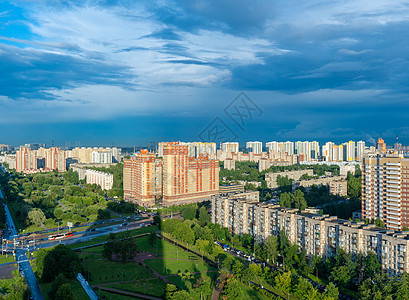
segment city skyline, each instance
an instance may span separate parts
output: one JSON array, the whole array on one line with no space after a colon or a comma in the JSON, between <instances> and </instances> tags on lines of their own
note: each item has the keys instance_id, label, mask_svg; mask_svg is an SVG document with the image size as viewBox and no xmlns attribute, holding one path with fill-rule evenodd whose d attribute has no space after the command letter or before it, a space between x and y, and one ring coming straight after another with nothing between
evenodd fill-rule
<instances>
[{"instance_id":1,"label":"city skyline","mask_svg":"<svg viewBox=\"0 0 409 300\"><path fill-rule=\"evenodd\" d=\"M3 75L0 85L0 103L3 142L16 145L28 140L64 145L66 141L88 145L143 145L153 140L197 140L201 132L218 116L226 123L225 109L242 90L257 104L262 113L241 128L232 122L228 124L241 141L252 140L332 140L335 144L347 139L368 141L382 136L389 145L398 133L403 144L409 144L407 77L407 33L409 10L404 2L334 1L330 4L314 1L303 4L291 2L245 1L240 5L233 1L210 1L202 2L180 1L142 2L124 1L62 1L16 2L3 0L0 33L0 69Z\"/></svg>"}]
</instances>

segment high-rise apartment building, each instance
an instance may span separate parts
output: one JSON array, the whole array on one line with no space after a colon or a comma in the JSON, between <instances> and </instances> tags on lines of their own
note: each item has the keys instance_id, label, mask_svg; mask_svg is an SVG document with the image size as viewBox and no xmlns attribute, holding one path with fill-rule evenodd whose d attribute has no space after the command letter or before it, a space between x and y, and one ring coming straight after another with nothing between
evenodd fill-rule
<instances>
[{"instance_id":1,"label":"high-rise apartment building","mask_svg":"<svg viewBox=\"0 0 409 300\"><path fill-rule=\"evenodd\" d=\"M333 161L333 149L334 143L330 142L326 142L325 145L322 146L322 155L325 160L325 161L329 162Z\"/></svg>"},{"instance_id":2,"label":"high-rise apartment building","mask_svg":"<svg viewBox=\"0 0 409 300\"><path fill-rule=\"evenodd\" d=\"M237 154L239 151L239 143L237 142L226 142L222 144L222 148L221 146L223 152L231 152Z\"/></svg>"},{"instance_id":3,"label":"high-rise apartment building","mask_svg":"<svg viewBox=\"0 0 409 300\"><path fill-rule=\"evenodd\" d=\"M294 153L294 142L288 141L287 141L283 143L284 147L284 152L288 154L286 155L293 155Z\"/></svg>"},{"instance_id":4,"label":"high-rise apartment building","mask_svg":"<svg viewBox=\"0 0 409 300\"><path fill-rule=\"evenodd\" d=\"M350 141L342 144L343 148L343 161L348 161L346 162L355 161L355 143L354 141Z\"/></svg>"},{"instance_id":5,"label":"high-rise apartment building","mask_svg":"<svg viewBox=\"0 0 409 300\"><path fill-rule=\"evenodd\" d=\"M376 149L377 149L379 153L386 153L386 144L382 138L378 138L377 141L376 145Z\"/></svg>"},{"instance_id":6,"label":"high-rise apartment building","mask_svg":"<svg viewBox=\"0 0 409 300\"><path fill-rule=\"evenodd\" d=\"M22 172L25 170L30 170L37 169L37 155L35 150L31 150L29 147L20 147L20 148L16 153L16 171L18 172Z\"/></svg>"},{"instance_id":7,"label":"high-rise apartment building","mask_svg":"<svg viewBox=\"0 0 409 300\"><path fill-rule=\"evenodd\" d=\"M304 142L298 141L296 142L295 143L295 154L304 156L304 161L310 161L311 159L311 154L310 143L307 141Z\"/></svg>"},{"instance_id":8,"label":"high-rise apartment building","mask_svg":"<svg viewBox=\"0 0 409 300\"><path fill-rule=\"evenodd\" d=\"M273 151L274 152L280 152L279 147L279 143L275 141L271 141L273 142L267 142L266 144L267 152Z\"/></svg>"},{"instance_id":9,"label":"high-rise apartment building","mask_svg":"<svg viewBox=\"0 0 409 300\"><path fill-rule=\"evenodd\" d=\"M124 199L130 201L134 201L143 206L150 206L154 204L156 199L162 198L162 205L168 206L201 201L207 199L211 196L217 194L219 189L219 164L218 160L211 160L206 156L199 156L197 159L189 156L189 146L178 142L162 143L162 157L155 157L155 153L149 153L148 150L142 150L129 159L124 159Z\"/></svg>"},{"instance_id":10,"label":"high-rise apartment building","mask_svg":"<svg viewBox=\"0 0 409 300\"><path fill-rule=\"evenodd\" d=\"M45 168L51 170L58 170L58 172L65 172L66 170L66 153L65 151L60 149L61 148L51 147L53 148L45 149Z\"/></svg>"},{"instance_id":11,"label":"high-rise apartment building","mask_svg":"<svg viewBox=\"0 0 409 300\"><path fill-rule=\"evenodd\" d=\"M409 228L409 160L398 155L387 155L383 157L363 157L362 184L362 217L365 219L375 219L380 218L386 224L387 228L393 229L402 230L404 226Z\"/></svg>"},{"instance_id":12,"label":"high-rise apartment building","mask_svg":"<svg viewBox=\"0 0 409 300\"><path fill-rule=\"evenodd\" d=\"M246 144L246 148L249 152L253 152L255 154L261 154L262 150L262 142L254 141L256 142L247 142Z\"/></svg>"},{"instance_id":13,"label":"high-rise apartment building","mask_svg":"<svg viewBox=\"0 0 409 300\"><path fill-rule=\"evenodd\" d=\"M320 154L320 147L318 142L317 141L313 141L309 143L310 151L310 158L314 160L317 160L319 158Z\"/></svg>"},{"instance_id":14,"label":"high-rise apartment building","mask_svg":"<svg viewBox=\"0 0 409 300\"><path fill-rule=\"evenodd\" d=\"M163 147L163 205L168 206L201 201L210 198L210 196L217 194L219 189L219 164L218 160L210 160L206 157L201 156L196 159L188 156L188 146L177 143L169 143Z\"/></svg>"},{"instance_id":15,"label":"high-rise apartment building","mask_svg":"<svg viewBox=\"0 0 409 300\"><path fill-rule=\"evenodd\" d=\"M358 141L356 147L356 160L361 161L362 161L363 155L364 157L365 149L365 142L363 141Z\"/></svg>"},{"instance_id":16,"label":"high-rise apartment building","mask_svg":"<svg viewBox=\"0 0 409 300\"><path fill-rule=\"evenodd\" d=\"M149 150L141 150L141 152L128 159L124 159L124 171L123 176L124 196L124 200L136 202L140 205L145 206L151 206L155 204L156 188L156 169L155 154L147 152Z\"/></svg>"},{"instance_id":17,"label":"high-rise apartment building","mask_svg":"<svg viewBox=\"0 0 409 300\"><path fill-rule=\"evenodd\" d=\"M335 161L342 162L344 157L344 149L343 145L333 145L332 152L332 161Z\"/></svg>"}]
</instances>

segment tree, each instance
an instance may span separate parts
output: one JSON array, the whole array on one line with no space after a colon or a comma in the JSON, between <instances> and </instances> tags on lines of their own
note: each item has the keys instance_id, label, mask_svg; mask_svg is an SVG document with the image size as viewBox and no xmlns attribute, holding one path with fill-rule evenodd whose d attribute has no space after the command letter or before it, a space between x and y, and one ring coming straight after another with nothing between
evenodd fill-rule
<instances>
[{"instance_id":1,"label":"tree","mask_svg":"<svg viewBox=\"0 0 409 300\"><path fill-rule=\"evenodd\" d=\"M72 292L71 287L69 283L65 283L58 288L55 299L62 300L73 300L74 298L74 296Z\"/></svg>"},{"instance_id":2,"label":"tree","mask_svg":"<svg viewBox=\"0 0 409 300\"><path fill-rule=\"evenodd\" d=\"M57 292L59 288L59 287L68 282L64 275L61 272L54 280L51 285L51 288L48 294L51 299L59 299L57 298L56 297Z\"/></svg>"},{"instance_id":3,"label":"tree","mask_svg":"<svg viewBox=\"0 0 409 300\"><path fill-rule=\"evenodd\" d=\"M153 218L153 221L154 225L160 226L162 221L159 215L155 215Z\"/></svg>"},{"instance_id":4,"label":"tree","mask_svg":"<svg viewBox=\"0 0 409 300\"><path fill-rule=\"evenodd\" d=\"M207 209L203 206L202 206L199 211L199 217L198 219L201 226L205 226L206 224L210 222L210 216L207 211Z\"/></svg>"},{"instance_id":5,"label":"tree","mask_svg":"<svg viewBox=\"0 0 409 300\"><path fill-rule=\"evenodd\" d=\"M386 227L385 223L378 217L375 221L375 226L379 227L384 228Z\"/></svg>"},{"instance_id":6,"label":"tree","mask_svg":"<svg viewBox=\"0 0 409 300\"><path fill-rule=\"evenodd\" d=\"M42 210L38 208L33 208L28 214L28 219L30 223L36 225L36 226L40 226L45 222L46 218Z\"/></svg>"},{"instance_id":7,"label":"tree","mask_svg":"<svg viewBox=\"0 0 409 300\"><path fill-rule=\"evenodd\" d=\"M291 207L291 203L292 197L291 193L289 193L285 192L287 193L282 193L280 196L280 206L289 208Z\"/></svg>"},{"instance_id":8,"label":"tree","mask_svg":"<svg viewBox=\"0 0 409 300\"><path fill-rule=\"evenodd\" d=\"M409 300L409 274L405 273L406 274L403 274L397 290L395 295L395 299Z\"/></svg>"},{"instance_id":9,"label":"tree","mask_svg":"<svg viewBox=\"0 0 409 300\"><path fill-rule=\"evenodd\" d=\"M331 282L327 285L327 289L323 295L324 300L337 300L339 296L339 292L337 287Z\"/></svg>"},{"instance_id":10,"label":"tree","mask_svg":"<svg viewBox=\"0 0 409 300\"><path fill-rule=\"evenodd\" d=\"M170 299L175 300L188 300L192 299L187 291L183 290L178 291L174 292Z\"/></svg>"},{"instance_id":11,"label":"tree","mask_svg":"<svg viewBox=\"0 0 409 300\"><path fill-rule=\"evenodd\" d=\"M235 278L231 278L227 280L227 283L222 293L228 297L227 299L239 299L242 294L242 291L239 283Z\"/></svg>"},{"instance_id":12,"label":"tree","mask_svg":"<svg viewBox=\"0 0 409 300\"><path fill-rule=\"evenodd\" d=\"M285 294L288 294L290 290L291 286L291 272L289 271L287 272L283 272L283 273L276 276L275 279L275 284L277 288Z\"/></svg>"},{"instance_id":13,"label":"tree","mask_svg":"<svg viewBox=\"0 0 409 300\"><path fill-rule=\"evenodd\" d=\"M75 278L77 274L80 269L80 261L77 253L68 247L64 245L58 245L48 251L38 251L36 258L37 266L37 271L41 277L43 282L51 282L61 273L68 279Z\"/></svg>"},{"instance_id":14,"label":"tree","mask_svg":"<svg viewBox=\"0 0 409 300\"><path fill-rule=\"evenodd\" d=\"M183 219L186 220L186 219L193 220L196 216L196 207L192 205L190 205L183 209L182 214Z\"/></svg>"},{"instance_id":15,"label":"tree","mask_svg":"<svg viewBox=\"0 0 409 300\"><path fill-rule=\"evenodd\" d=\"M264 243L264 247L266 252L267 258L267 259L273 263L276 261L278 254L278 246L277 237L275 236L269 236Z\"/></svg>"},{"instance_id":16,"label":"tree","mask_svg":"<svg viewBox=\"0 0 409 300\"><path fill-rule=\"evenodd\" d=\"M157 240L156 233L153 232L149 234L148 242L153 248Z\"/></svg>"}]
</instances>

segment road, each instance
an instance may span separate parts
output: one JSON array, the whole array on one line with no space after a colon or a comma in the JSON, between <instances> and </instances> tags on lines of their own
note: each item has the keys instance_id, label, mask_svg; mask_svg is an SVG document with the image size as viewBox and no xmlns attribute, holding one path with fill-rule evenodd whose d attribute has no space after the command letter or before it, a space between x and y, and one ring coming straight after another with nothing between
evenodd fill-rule
<instances>
[{"instance_id":1,"label":"road","mask_svg":"<svg viewBox=\"0 0 409 300\"><path fill-rule=\"evenodd\" d=\"M43 300L44 298L39 287L38 283L31 266L27 257L25 249L16 249L15 255L17 263L19 267L20 274L26 278L26 281L31 290L32 295L33 299ZM7 205L5 203L4 205L6 213L6 220L7 231L12 233L7 237L10 239L14 239L18 235L16 230L15 225ZM0 197L4 199L3 194L0 188Z\"/></svg>"}]
</instances>

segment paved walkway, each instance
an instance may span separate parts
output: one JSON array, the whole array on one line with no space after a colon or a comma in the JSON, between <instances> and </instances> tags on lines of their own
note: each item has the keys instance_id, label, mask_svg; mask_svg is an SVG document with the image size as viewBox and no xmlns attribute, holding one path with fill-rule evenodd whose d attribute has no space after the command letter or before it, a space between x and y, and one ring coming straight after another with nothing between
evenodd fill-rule
<instances>
[{"instance_id":1,"label":"paved walkway","mask_svg":"<svg viewBox=\"0 0 409 300\"><path fill-rule=\"evenodd\" d=\"M91 300L98 300L98 297L95 292L89 284L84 278L82 274L78 272L77 279L80 283Z\"/></svg>"}]
</instances>

